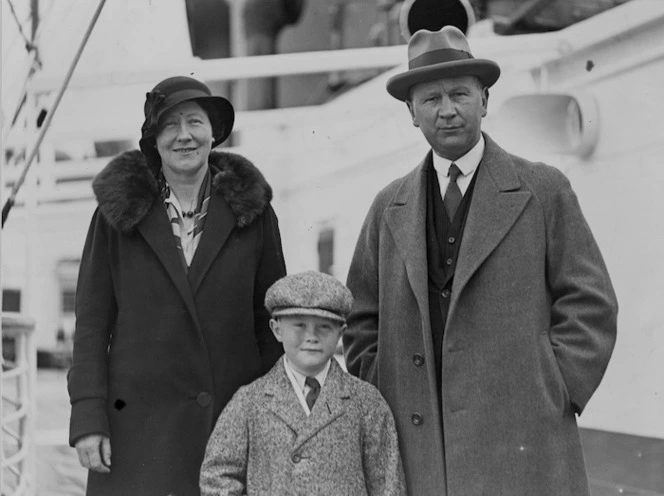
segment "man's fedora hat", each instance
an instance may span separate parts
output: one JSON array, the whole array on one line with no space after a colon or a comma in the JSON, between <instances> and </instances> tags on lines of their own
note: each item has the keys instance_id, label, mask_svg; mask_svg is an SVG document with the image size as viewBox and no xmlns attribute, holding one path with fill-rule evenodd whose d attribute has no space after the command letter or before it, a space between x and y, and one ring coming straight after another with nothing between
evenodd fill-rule
<instances>
[{"instance_id":1,"label":"man's fedora hat","mask_svg":"<svg viewBox=\"0 0 664 496\"><path fill-rule=\"evenodd\" d=\"M495 62L485 59L476 59L472 56L468 42L462 31L455 27L447 25L435 32L423 29L416 32L411 38L408 45L409 70L405 72L398 74L389 79L387 83L387 91L395 98L404 101L410 98L410 88L416 84L441 78L464 76L477 76L485 86L490 87L496 82L500 74L500 68Z\"/></svg>"}]
</instances>

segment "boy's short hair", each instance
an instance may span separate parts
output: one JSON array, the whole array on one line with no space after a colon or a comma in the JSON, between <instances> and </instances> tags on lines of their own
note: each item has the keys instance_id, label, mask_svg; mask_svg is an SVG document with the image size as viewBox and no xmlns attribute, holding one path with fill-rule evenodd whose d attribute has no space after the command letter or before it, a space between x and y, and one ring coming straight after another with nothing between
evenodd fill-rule
<instances>
[{"instance_id":1,"label":"boy's short hair","mask_svg":"<svg viewBox=\"0 0 664 496\"><path fill-rule=\"evenodd\" d=\"M276 281L267 291L265 297L265 307L273 318L297 315L311 315L330 319L340 324L344 324L353 304L353 298L349 289L334 277L317 271L307 271L300 273L288 275Z\"/></svg>"}]
</instances>

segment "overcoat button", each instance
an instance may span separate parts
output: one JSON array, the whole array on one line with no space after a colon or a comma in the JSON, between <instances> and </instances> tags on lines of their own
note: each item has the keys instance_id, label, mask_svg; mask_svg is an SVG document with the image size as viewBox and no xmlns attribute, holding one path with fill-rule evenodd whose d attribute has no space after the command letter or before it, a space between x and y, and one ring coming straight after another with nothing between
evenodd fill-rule
<instances>
[{"instance_id":1,"label":"overcoat button","mask_svg":"<svg viewBox=\"0 0 664 496\"><path fill-rule=\"evenodd\" d=\"M212 398L210 394L206 392L202 392L197 395L197 403L202 407L207 407L211 405L212 403Z\"/></svg>"},{"instance_id":2,"label":"overcoat button","mask_svg":"<svg viewBox=\"0 0 664 496\"><path fill-rule=\"evenodd\" d=\"M411 417L411 420L413 424L417 426L422 425L424 420L422 415L418 413L414 413Z\"/></svg>"},{"instance_id":3,"label":"overcoat button","mask_svg":"<svg viewBox=\"0 0 664 496\"><path fill-rule=\"evenodd\" d=\"M296 454L292 455L292 461L295 463L299 463L301 460L301 455L298 453L294 453Z\"/></svg>"},{"instance_id":4,"label":"overcoat button","mask_svg":"<svg viewBox=\"0 0 664 496\"><path fill-rule=\"evenodd\" d=\"M413 363L418 367L422 366L424 364L425 360L422 354L417 353L413 355Z\"/></svg>"},{"instance_id":5,"label":"overcoat button","mask_svg":"<svg viewBox=\"0 0 664 496\"><path fill-rule=\"evenodd\" d=\"M455 242L455 238L453 237L449 237L448 240L449 243L452 244Z\"/></svg>"},{"instance_id":6,"label":"overcoat button","mask_svg":"<svg viewBox=\"0 0 664 496\"><path fill-rule=\"evenodd\" d=\"M451 294L451 291L448 289L444 289L441 294L443 298L449 298Z\"/></svg>"}]
</instances>

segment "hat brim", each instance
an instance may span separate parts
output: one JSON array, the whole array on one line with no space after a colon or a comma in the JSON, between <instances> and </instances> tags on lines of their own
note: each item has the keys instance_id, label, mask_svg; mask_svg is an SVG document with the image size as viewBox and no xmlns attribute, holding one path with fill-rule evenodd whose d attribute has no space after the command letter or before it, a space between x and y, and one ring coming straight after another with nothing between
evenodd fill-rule
<instances>
[{"instance_id":1,"label":"hat brim","mask_svg":"<svg viewBox=\"0 0 664 496\"><path fill-rule=\"evenodd\" d=\"M211 96L207 97L198 97L191 100L202 101L216 109L221 119L221 123L222 129L214 136L213 148L224 142L230 135L233 128L235 115L233 105L226 99L219 96Z\"/></svg>"},{"instance_id":2,"label":"hat brim","mask_svg":"<svg viewBox=\"0 0 664 496\"><path fill-rule=\"evenodd\" d=\"M185 101L196 101L212 107L216 110L222 121L220 129L213 136L214 140L211 148L213 148L224 142L231 134L234 123L234 109L231 103L227 99L220 96L201 96L199 91L188 91L186 90L175 93L172 98L168 98L157 116L157 122L167 110Z\"/></svg>"},{"instance_id":3,"label":"hat brim","mask_svg":"<svg viewBox=\"0 0 664 496\"><path fill-rule=\"evenodd\" d=\"M272 313L272 318L287 316L299 316L303 315L310 316L316 316L326 318L337 322L341 324L345 324L345 319L339 315L330 311L318 308L287 307L287 308L275 309Z\"/></svg>"},{"instance_id":4,"label":"hat brim","mask_svg":"<svg viewBox=\"0 0 664 496\"><path fill-rule=\"evenodd\" d=\"M496 82L500 75L500 69L497 63L490 60L482 59L469 59L450 62L444 62L414 69L396 75L390 78L387 83L387 91L394 97L402 101L410 100L410 88L416 84L441 78L457 77L464 76L474 76L479 78L485 86L490 87Z\"/></svg>"}]
</instances>

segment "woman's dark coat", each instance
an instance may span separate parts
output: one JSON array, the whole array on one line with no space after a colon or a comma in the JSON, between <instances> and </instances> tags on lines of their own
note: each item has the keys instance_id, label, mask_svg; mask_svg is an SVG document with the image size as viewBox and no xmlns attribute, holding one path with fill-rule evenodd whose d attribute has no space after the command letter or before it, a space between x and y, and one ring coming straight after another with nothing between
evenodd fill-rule
<instances>
[{"instance_id":1,"label":"woman's dark coat","mask_svg":"<svg viewBox=\"0 0 664 496\"><path fill-rule=\"evenodd\" d=\"M88 495L197 495L199 472L207 441L219 414L236 390L269 370L283 351L270 332L267 313L263 305L265 291L276 280L286 274L277 220L269 203L273 193L262 175L248 160L235 154L212 152L209 163L213 182L212 193L202 238L187 274L179 257L157 181L148 168L142 154L134 151L115 157L92 183L99 205L93 217L82 256L77 293L73 366L67 379L72 408L69 443L91 433L110 435L112 454L111 475L89 472Z\"/></svg>"}]
</instances>

